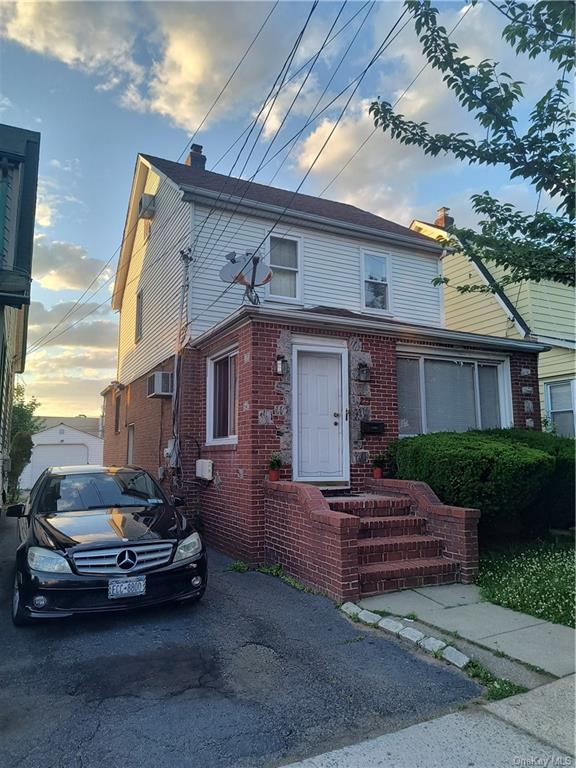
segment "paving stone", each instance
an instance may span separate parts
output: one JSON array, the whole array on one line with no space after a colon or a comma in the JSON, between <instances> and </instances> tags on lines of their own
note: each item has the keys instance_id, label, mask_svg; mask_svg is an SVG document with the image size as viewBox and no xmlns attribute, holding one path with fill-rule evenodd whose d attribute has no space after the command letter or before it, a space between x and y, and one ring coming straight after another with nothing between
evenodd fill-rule
<instances>
[{"instance_id":1,"label":"paving stone","mask_svg":"<svg viewBox=\"0 0 576 768\"><path fill-rule=\"evenodd\" d=\"M434 637L427 637L420 642L421 647L430 653L434 653L440 651L446 647L446 643L439 639Z\"/></svg>"},{"instance_id":2,"label":"paving stone","mask_svg":"<svg viewBox=\"0 0 576 768\"><path fill-rule=\"evenodd\" d=\"M425 634L412 627L406 627L401 631L399 632L399 636L404 638L414 643L418 643L425 638Z\"/></svg>"},{"instance_id":3,"label":"paving stone","mask_svg":"<svg viewBox=\"0 0 576 768\"><path fill-rule=\"evenodd\" d=\"M361 610L358 614L359 620L366 624L375 626L380 622L381 618L379 615L367 610Z\"/></svg>"},{"instance_id":4,"label":"paving stone","mask_svg":"<svg viewBox=\"0 0 576 768\"><path fill-rule=\"evenodd\" d=\"M342 612L351 617L357 616L363 610L358 606L351 602L346 602L340 608Z\"/></svg>"},{"instance_id":5,"label":"paving stone","mask_svg":"<svg viewBox=\"0 0 576 768\"><path fill-rule=\"evenodd\" d=\"M446 646L442 652L442 656L445 660L461 669L465 667L470 660L467 656L451 646Z\"/></svg>"},{"instance_id":6,"label":"paving stone","mask_svg":"<svg viewBox=\"0 0 576 768\"><path fill-rule=\"evenodd\" d=\"M384 630L392 633L398 635L404 626L401 622L390 618L384 618L378 623L378 627Z\"/></svg>"}]
</instances>

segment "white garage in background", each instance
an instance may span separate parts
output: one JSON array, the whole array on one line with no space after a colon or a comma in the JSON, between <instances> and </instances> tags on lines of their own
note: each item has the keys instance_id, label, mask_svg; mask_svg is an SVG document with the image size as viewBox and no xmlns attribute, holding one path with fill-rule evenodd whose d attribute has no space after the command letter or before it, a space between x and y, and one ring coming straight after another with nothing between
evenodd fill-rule
<instances>
[{"instance_id":1,"label":"white garage in background","mask_svg":"<svg viewBox=\"0 0 576 768\"><path fill-rule=\"evenodd\" d=\"M72 427L61 422L31 436L34 444L30 463L24 469L20 478L20 488L26 491L32 487L43 470L50 466L80 465L84 464L101 465L103 461L103 439L93 434Z\"/></svg>"}]
</instances>

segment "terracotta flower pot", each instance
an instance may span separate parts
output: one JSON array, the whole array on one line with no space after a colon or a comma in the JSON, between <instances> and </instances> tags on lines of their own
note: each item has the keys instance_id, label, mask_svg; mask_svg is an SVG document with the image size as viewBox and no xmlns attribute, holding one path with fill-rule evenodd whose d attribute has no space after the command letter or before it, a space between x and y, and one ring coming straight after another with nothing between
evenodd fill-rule
<instances>
[{"instance_id":1,"label":"terracotta flower pot","mask_svg":"<svg viewBox=\"0 0 576 768\"><path fill-rule=\"evenodd\" d=\"M374 467L372 468L373 478L376 479L381 479L382 477L382 467Z\"/></svg>"},{"instance_id":2,"label":"terracotta flower pot","mask_svg":"<svg viewBox=\"0 0 576 768\"><path fill-rule=\"evenodd\" d=\"M273 482L279 481L280 477L280 469L269 469L269 480Z\"/></svg>"}]
</instances>

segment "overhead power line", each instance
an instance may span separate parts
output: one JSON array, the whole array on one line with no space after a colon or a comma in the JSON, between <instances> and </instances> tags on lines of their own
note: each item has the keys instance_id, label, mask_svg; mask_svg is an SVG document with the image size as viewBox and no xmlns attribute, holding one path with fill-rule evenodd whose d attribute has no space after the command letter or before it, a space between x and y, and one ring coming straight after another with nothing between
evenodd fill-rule
<instances>
[{"instance_id":1,"label":"overhead power line","mask_svg":"<svg viewBox=\"0 0 576 768\"><path fill-rule=\"evenodd\" d=\"M279 4L279 0L277 0L272 7L228 78L194 132L177 158L177 163L181 160L221 98L262 33L269 20ZM76 309L93 286L99 279L110 265L114 258L120 251L127 238L137 226L137 222L129 231L125 233L119 245L106 262L71 308L59 321L55 326L42 337L42 340L47 339ZM157 192L159 192L166 180L163 180ZM103 286L100 286L94 294L100 291ZM31 352L36 350L27 350L27 355Z\"/></svg>"}]
</instances>

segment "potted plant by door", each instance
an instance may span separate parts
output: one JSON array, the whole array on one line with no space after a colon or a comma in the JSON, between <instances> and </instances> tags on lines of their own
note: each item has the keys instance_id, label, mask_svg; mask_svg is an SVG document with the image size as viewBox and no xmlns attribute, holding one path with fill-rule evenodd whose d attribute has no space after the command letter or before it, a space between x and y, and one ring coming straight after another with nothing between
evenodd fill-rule
<instances>
[{"instance_id":1,"label":"potted plant by door","mask_svg":"<svg viewBox=\"0 0 576 768\"><path fill-rule=\"evenodd\" d=\"M382 479L383 468L385 467L387 461L387 457L385 453L379 453L375 454L372 460L372 470L374 479Z\"/></svg>"},{"instance_id":2,"label":"potted plant by door","mask_svg":"<svg viewBox=\"0 0 576 768\"><path fill-rule=\"evenodd\" d=\"M280 453L273 453L270 458L269 465L269 480L274 482L280 480L280 469L282 465L282 459Z\"/></svg>"}]
</instances>

